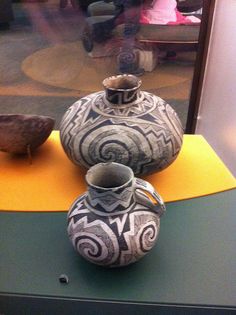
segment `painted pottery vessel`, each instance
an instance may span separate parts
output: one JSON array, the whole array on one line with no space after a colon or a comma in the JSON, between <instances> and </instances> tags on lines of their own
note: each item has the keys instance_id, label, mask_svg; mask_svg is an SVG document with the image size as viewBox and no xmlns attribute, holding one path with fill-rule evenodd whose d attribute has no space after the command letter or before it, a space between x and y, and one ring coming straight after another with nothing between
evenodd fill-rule
<instances>
[{"instance_id":1,"label":"painted pottery vessel","mask_svg":"<svg viewBox=\"0 0 236 315\"><path fill-rule=\"evenodd\" d=\"M0 115L0 151L17 154L27 154L37 148L45 142L51 133L55 123L55 121L53 118L46 116L34 115L12 114Z\"/></svg>"},{"instance_id":2,"label":"painted pottery vessel","mask_svg":"<svg viewBox=\"0 0 236 315\"><path fill-rule=\"evenodd\" d=\"M90 168L86 175L86 179L88 186L87 192L78 198L71 207L68 213L68 235L76 251L89 261L96 264L108 267L118 267L128 265L137 261L149 252L156 243L160 227L160 218L165 210L165 206L161 198L150 183L134 177L132 169L124 165L112 162L108 163L100 163ZM151 194L157 203L155 204L150 200L144 192Z\"/></svg>"},{"instance_id":3,"label":"painted pottery vessel","mask_svg":"<svg viewBox=\"0 0 236 315\"><path fill-rule=\"evenodd\" d=\"M119 75L107 78L103 82L105 91L94 93L82 98L71 106L65 114L60 125L60 136L62 145L67 155L74 163L88 168L98 163L112 161L126 165L132 168L136 176L139 175L149 174L163 169L170 165L176 158L181 148L183 135L183 129L180 121L175 111L165 101L151 93L140 91L141 82L135 75Z\"/></svg>"}]
</instances>

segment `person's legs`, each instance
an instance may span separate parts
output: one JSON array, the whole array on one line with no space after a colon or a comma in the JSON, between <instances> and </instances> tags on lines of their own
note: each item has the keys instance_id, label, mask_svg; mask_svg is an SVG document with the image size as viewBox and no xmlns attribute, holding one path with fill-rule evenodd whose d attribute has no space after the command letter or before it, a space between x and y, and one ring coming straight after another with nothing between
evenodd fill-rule
<instances>
[{"instance_id":1,"label":"person's legs","mask_svg":"<svg viewBox=\"0 0 236 315\"><path fill-rule=\"evenodd\" d=\"M4 30L9 29L10 23L14 18L12 6L11 0L0 0L0 30Z\"/></svg>"}]
</instances>

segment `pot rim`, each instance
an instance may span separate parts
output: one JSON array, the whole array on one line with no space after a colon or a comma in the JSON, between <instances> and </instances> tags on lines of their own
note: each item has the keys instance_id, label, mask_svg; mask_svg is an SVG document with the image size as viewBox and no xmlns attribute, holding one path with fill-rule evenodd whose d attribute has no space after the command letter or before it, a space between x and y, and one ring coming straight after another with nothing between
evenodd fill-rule
<instances>
[{"instance_id":1,"label":"pot rim","mask_svg":"<svg viewBox=\"0 0 236 315\"><path fill-rule=\"evenodd\" d=\"M89 186L93 188L102 190L107 191L113 190L118 190L130 184L134 179L134 174L133 170L129 167L123 164L114 162L106 162L104 163L99 163L92 166L87 172L85 178L86 182ZM100 186L93 184L89 178L88 178L95 169L96 171L96 168L105 167L110 166L108 165L112 165L122 167L122 168L128 170L126 171L130 173L130 178L124 183L122 185L110 187L106 187Z\"/></svg>"},{"instance_id":2,"label":"pot rim","mask_svg":"<svg viewBox=\"0 0 236 315\"><path fill-rule=\"evenodd\" d=\"M130 74L123 74L119 75L116 75L110 76L104 79L102 82L104 88L107 89L114 91L132 91L136 90L140 87L142 83L141 78L140 80L137 76ZM121 79L122 78L131 78L135 80L136 81L136 85L134 87L130 88L120 88L110 87L108 83L109 81L117 79Z\"/></svg>"}]
</instances>

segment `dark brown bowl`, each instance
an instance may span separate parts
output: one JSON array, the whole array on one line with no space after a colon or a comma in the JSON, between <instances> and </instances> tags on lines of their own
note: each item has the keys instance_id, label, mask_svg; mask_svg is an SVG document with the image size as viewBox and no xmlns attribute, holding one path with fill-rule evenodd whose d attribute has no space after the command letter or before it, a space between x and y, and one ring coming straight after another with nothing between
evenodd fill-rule
<instances>
[{"instance_id":1,"label":"dark brown bowl","mask_svg":"<svg viewBox=\"0 0 236 315\"><path fill-rule=\"evenodd\" d=\"M7 153L23 154L31 152L44 143L47 139L51 133L55 123L55 121L53 118L45 116L34 115L12 114L6 115L0 115L0 151L9 152Z\"/></svg>"}]
</instances>

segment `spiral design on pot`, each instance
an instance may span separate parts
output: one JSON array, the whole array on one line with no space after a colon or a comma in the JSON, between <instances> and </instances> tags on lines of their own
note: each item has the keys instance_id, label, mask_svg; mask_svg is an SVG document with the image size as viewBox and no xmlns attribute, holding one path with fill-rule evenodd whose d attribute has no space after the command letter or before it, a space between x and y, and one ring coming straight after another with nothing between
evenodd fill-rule
<instances>
[{"instance_id":1,"label":"spiral design on pot","mask_svg":"<svg viewBox=\"0 0 236 315\"><path fill-rule=\"evenodd\" d=\"M91 223L87 223L85 217L76 222L72 224L73 220L69 223L68 230L70 238L74 247L83 257L92 262L99 265L109 265L113 263L117 260L119 253L119 246L118 241L116 236L110 228L103 222L99 220L96 220ZM76 232L75 230L80 230Z\"/></svg>"},{"instance_id":2,"label":"spiral design on pot","mask_svg":"<svg viewBox=\"0 0 236 315\"><path fill-rule=\"evenodd\" d=\"M183 131L180 120L174 110L160 98L149 93L145 92L140 92L138 98L129 106L124 104L131 100L132 96L124 94L124 98L119 97L119 93L112 94L112 101L115 94L118 97L117 104L111 103L105 96L104 92L97 92L84 97L72 105L64 115L60 128L60 137L63 148L70 159L76 164L88 168L97 163L113 161L127 165L132 168L136 175L146 175L163 169L172 163L179 153L182 143ZM123 106L115 106L121 102Z\"/></svg>"},{"instance_id":3,"label":"spiral design on pot","mask_svg":"<svg viewBox=\"0 0 236 315\"><path fill-rule=\"evenodd\" d=\"M94 261L99 262L105 260L108 256L108 250L103 241L95 236L88 233L84 233L76 238L76 248L82 256L94 262Z\"/></svg>"},{"instance_id":4,"label":"spiral design on pot","mask_svg":"<svg viewBox=\"0 0 236 315\"><path fill-rule=\"evenodd\" d=\"M138 234L138 241L140 245L140 250L141 248L142 252L148 252L154 245L156 241L159 230L158 231L157 223L154 221L149 221L146 225L142 226Z\"/></svg>"},{"instance_id":5,"label":"spiral design on pot","mask_svg":"<svg viewBox=\"0 0 236 315\"><path fill-rule=\"evenodd\" d=\"M108 125L94 130L87 133L81 138L76 139L75 147L79 146L78 156L75 156L75 159L82 159L84 166L88 167L101 162L111 162L113 161L127 165L133 169L135 173L141 169L143 164L146 164L150 162L150 157L152 154L152 149L144 134L137 129L133 129L123 125L116 126Z\"/></svg>"}]
</instances>

